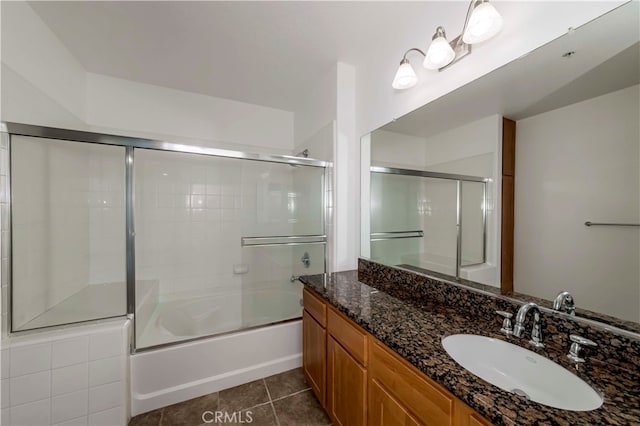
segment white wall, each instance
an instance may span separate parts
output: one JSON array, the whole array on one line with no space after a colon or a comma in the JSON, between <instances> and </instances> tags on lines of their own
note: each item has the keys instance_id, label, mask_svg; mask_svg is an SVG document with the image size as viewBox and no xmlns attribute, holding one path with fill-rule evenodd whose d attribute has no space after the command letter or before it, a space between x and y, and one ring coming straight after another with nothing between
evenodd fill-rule
<instances>
[{"instance_id":1,"label":"white wall","mask_svg":"<svg viewBox=\"0 0 640 426\"><path fill-rule=\"evenodd\" d=\"M179 142L190 143L188 139L194 139L193 143L224 148L229 147L241 150L243 146L256 150L280 153L288 153L294 148L293 137L294 116L292 112L145 84L95 74L87 73L87 124L93 128L131 135L159 135Z\"/></svg>"},{"instance_id":2,"label":"white wall","mask_svg":"<svg viewBox=\"0 0 640 426\"><path fill-rule=\"evenodd\" d=\"M338 71L336 66L325 72L316 82L304 95L301 102L295 109L294 139L296 146L314 136L323 128L336 119L337 111L337 87ZM314 155L313 158L319 158Z\"/></svg>"},{"instance_id":3,"label":"white wall","mask_svg":"<svg viewBox=\"0 0 640 426\"><path fill-rule=\"evenodd\" d=\"M337 69L337 90L336 129L334 173L334 183L333 238L336 249L333 254L333 271L339 271L357 269L357 259L360 251L359 234L360 198L359 200L360 178L358 171L360 159L360 147L355 125L356 115L356 69L351 65L339 61Z\"/></svg>"},{"instance_id":4,"label":"white wall","mask_svg":"<svg viewBox=\"0 0 640 426\"><path fill-rule=\"evenodd\" d=\"M414 169L425 170L426 153L425 155L426 143L425 138L388 131L379 129L371 133L371 165Z\"/></svg>"},{"instance_id":5,"label":"white wall","mask_svg":"<svg viewBox=\"0 0 640 426\"><path fill-rule=\"evenodd\" d=\"M566 290L572 293L578 307L609 314L636 322L640 320L640 271L637 263L640 258L640 231L634 228L614 227L585 227L584 221L638 223L640 219L640 131L638 118L640 114L640 89L638 85L522 120L517 122L515 197L515 245L514 286L516 291L552 300L561 291Z\"/></svg>"},{"instance_id":6,"label":"white wall","mask_svg":"<svg viewBox=\"0 0 640 426\"><path fill-rule=\"evenodd\" d=\"M3 2L1 19L2 101L1 119L5 121L34 122L45 125L80 126L85 116L85 70L40 18L26 2ZM40 102L44 102L48 108L44 108Z\"/></svg>"}]
</instances>

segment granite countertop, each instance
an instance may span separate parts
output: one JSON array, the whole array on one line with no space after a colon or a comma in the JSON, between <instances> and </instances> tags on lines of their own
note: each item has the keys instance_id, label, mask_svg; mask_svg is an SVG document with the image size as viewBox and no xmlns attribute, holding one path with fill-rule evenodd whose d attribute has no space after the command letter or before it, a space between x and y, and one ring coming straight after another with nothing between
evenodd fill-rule
<instances>
[{"instance_id":1,"label":"granite countertop","mask_svg":"<svg viewBox=\"0 0 640 426\"><path fill-rule=\"evenodd\" d=\"M608 363L589 359L576 370L573 363L562 353L548 349L535 350L575 373L604 395L604 403L599 409L585 412L566 411L545 406L502 390L477 377L455 362L445 351L441 344L442 338L456 333L477 334L508 341L532 350L526 343L527 339L509 338L499 332L501 322L497 316L494 322L478 318L456 307L422 300L400 299L360 282L357 270L332 274L299 277L306 287L314 291L329 303L428 376L446 388L453 394L497 425L640 425L640 371L624 369Z\"/></svg>"}]
</instances>

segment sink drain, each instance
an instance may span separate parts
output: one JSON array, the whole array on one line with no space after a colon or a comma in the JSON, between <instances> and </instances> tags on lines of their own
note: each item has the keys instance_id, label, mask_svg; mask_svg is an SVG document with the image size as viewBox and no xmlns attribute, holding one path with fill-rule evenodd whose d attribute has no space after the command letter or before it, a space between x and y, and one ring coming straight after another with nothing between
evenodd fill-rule
<instances>
[{"instance_id":1,"label":"sink drain","mask_svg":"<svg viewBox=\"0 0 640 426\"><path fill-rule=\"evenodd\" d=\"M523 397L528 400L530 400L530 398L528 394L524 391L520 389L516 388L511 391L511 392L519 396Z\"/></svg>"}]
</instances>

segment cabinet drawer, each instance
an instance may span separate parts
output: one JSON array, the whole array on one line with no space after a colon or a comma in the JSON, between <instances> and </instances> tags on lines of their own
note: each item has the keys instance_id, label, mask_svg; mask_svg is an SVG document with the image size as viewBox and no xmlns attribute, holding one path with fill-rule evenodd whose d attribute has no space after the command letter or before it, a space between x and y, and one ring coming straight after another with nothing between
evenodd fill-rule
<instances>
[{"instance_id":1,"label":"cabinet drawer","mask_svg":"<svg viewBox=\"0 0 640 426\"><path fill-rule=\"evenodd\" d=\"M303 302L304 308L322 327L326 327L327 325L326 313L327 311L326 303L317 296L312 293L312 291L305 288L303 292Z\"/></svg>"},{"instance_id":2,"label":"cabinet drawer","mask_svg":"<svg viewBox=\"0 0 640 426\"><path fill-rule=\"evenodd\" d=\"M343 315L332 308L328 309L328 331L349 353L356 360L366 367L368 359L367 352L367 334L356 326L352 321L347 319Z\"/></svg>"},{"instance_id":3,"label":"cabinet drawer","mask_svg":"<svg viewBox=\"0 0 640 426\"><path fill-rule=\"evenodd\" d=\"M370 386L372 381L378 382L391 392L393 397L404 404L419 421L427 425L441 426L453 424L454 397L436 384L431 382L422 374L416 371L408 363L376 341L371 340L369 370Z\"/></svg>"}]
</instances>

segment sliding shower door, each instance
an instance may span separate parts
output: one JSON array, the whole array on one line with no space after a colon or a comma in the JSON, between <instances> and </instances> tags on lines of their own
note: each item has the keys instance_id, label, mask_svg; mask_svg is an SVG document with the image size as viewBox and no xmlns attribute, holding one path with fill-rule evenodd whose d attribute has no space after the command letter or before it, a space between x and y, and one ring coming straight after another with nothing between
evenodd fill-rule
<instances>
[{"instance_id":1,"label":"sliding shower door","mask_svg":"<svg viewBox=\"0 0 640 426\"><path fill-rule=\"evenodd\" d=\"M441 273L459 278L461 267L483 264L486 260L486 203L487 195L486 179L479 177L405 169L372 166L370 185L370 222L371 226L370 255L372 259L387 264Z\"/></svg>"},{"instance_id":2,"label":"sliding shower door","mask_svg":"<svg viewBox=\"0 0 640 426\"><path fill-rule=\"evenodd\" d=\"M300 275L317 274L325 272L324 197L324 168L295 166L284 164L260 162L244 162L242 180L244 205L242 211L242 284L244 295L242 299L242 316L243 326L248 327L300 317L302 312L301 304L302 284L295 278Z\"/></svg>"},{"instance_id":3,"label":"sliding shower door","mask_svg":"<svg viewBox=\"0 0 640 426\"><path fill-rule=\"evenodd\" d=\"M126 315L125 257L125 148L35 137L11 136L11 270L12 332L103 318Z\"/></svg>"},{"instance_id":4,"label":"sliding shower door","mask_svg":"<svg viewBox=\"0 0 640 426\"><path fill-rule=\"evenodd\" d=\"M486 216L485 212L486 186L484 182L461 181L461 247L461 266L469 266L485 263L486 241Z\"/></svg>"},{"instance_id":5,"label":"sliding shower door","mask_svg":"<svg viewBox=\"0 0 640 426\"><path fill-rule=\"evenodd\" d=\"M324 168L203 155L135 149L135 161L136 345L137 349L233 331L300 317L301 284L293 278L302 273L324 273L324 233L323 198Z\"/></svg>"},{"instance_id":6,"label":"sliding shower door","mask_svg":"<svg viewBox=\"0 0 640 426\"><path fill-rule=\"evenodd\" d=\"M371 258L382 263L430 270L455 276L456 262L456 242L457 228L456 224L457 194L456 181L407 175L371 172Z\"/></svg>"}]
</instances>

